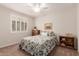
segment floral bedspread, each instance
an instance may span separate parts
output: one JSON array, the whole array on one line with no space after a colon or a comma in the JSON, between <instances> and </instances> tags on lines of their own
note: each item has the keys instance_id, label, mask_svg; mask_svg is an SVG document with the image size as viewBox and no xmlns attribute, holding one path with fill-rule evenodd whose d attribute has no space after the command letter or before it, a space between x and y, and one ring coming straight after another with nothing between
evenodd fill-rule
<instances>
[{"instance_id":1,"label":"floral bedspread","mask_svg":"<svg viewBox=\"0 0 79 59\"><path fill-rule=\"evenodd\" d=\"M31 55L36 56L47 56L48 54L49 52L50 54L51 49L52 51L55 46L56 46L57 42L57 37L55 36L44 36L38 35L40 36L35 36L25 37L25 38L21 40L19 47L24 50L30 53Z\"/></svg>"}]
</instances>

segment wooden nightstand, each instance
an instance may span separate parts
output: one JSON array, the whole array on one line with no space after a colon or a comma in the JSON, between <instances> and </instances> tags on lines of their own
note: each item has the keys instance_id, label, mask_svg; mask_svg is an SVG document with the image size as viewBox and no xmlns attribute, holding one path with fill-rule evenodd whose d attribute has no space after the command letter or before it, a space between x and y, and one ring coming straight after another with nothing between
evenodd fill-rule
<instances>
[{"instance_id":1,"label":"wooden nightstand","mask_svg":"<svg viewBox=\"0 0 79 59\"><path fill-rule=\"evenodd\" d=\"M60 42L60 46L64 47L73 48L74 50L74 41L75 37L70 37L72 36L68 37L70 36L59 36Z\"/></svg>"}]
</instances>

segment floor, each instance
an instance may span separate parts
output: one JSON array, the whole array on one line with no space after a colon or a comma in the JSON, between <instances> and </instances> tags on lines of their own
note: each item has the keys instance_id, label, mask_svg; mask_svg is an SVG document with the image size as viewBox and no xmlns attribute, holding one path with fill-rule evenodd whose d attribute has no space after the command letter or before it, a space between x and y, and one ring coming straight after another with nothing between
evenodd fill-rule
<instances>
[{"instance_id":1,"label":"floor","mask_svg":"<svg viewBox=\"0 0 79 59\"><path fill-rule=\"evenodd\" d=\"M29 56L29 54L24 52L25 51L21 51L18 47L18 45L13 45L11 46L3 48L0 48L0 56ZM54 56L79 56L79 55L76 50L65 48L61 47L57 47L55 51ZM51 55L54 55L52 53L51 51Z\"/></svg>"},{"instance_id":2,"label":"floor","mask_svg":"<svg viewBox=\"0 0 79 59\"><path fill-rule=\"evenodd\" d=\"M79 56L79 52L78 54L77 50L66 48L62 47L58 47L56 50L56 54L55 52L54 56Z\"/></svg>"}]
</instances>

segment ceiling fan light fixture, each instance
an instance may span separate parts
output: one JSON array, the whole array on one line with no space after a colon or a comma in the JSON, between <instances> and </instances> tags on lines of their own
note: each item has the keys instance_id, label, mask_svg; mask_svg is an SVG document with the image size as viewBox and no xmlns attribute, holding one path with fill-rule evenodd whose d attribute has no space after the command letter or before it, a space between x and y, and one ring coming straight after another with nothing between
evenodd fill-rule
<instances>
[{"instance_id":1,"label":"ceiling fan light fixture","mask_svg":"<svg viewBox=\"0 0 79 59\"><path fill-rule=\"evenodd\" d=\"M44 3L30 3L28 4L34 11L35 12L40 12L41 10L42 9L46 7L46 4Z\"/></svg>"},{"instance_id":2,"label":"ceiling fan light fixture","mask_svg":"<svg viewBox=\"0 0 79 59\"><path fill-rule=\"evenodd\" d=\"M34 12L40 12L41 9L39 8L33 8Z\"/></svg>"}]
</instances>

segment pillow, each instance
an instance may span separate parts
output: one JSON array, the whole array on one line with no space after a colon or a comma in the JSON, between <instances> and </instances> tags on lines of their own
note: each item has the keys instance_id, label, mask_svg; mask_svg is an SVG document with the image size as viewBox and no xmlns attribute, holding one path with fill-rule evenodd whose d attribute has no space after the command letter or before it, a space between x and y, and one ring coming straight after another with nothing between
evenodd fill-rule
<instances>
[{"instance_id":1,"label":"pillow","mask_svg":"<svg viewBox=\"0 0 79 59\"><path fill-rule=\"evenodd\" d=\"M49 31L48 36L55 36L55 33L54 32L50 32Z\"/></svg>"},{"instance_id":2,"label":"pillow","mask_svg":"<svg viewBox=\"0 0 79 59\"><path fill-rule=\"evenodd\" d=\"M48 36L48 32L44 31L43 32L42 30L41 35L46 36Z\"/></svg>"}]
</instances>

